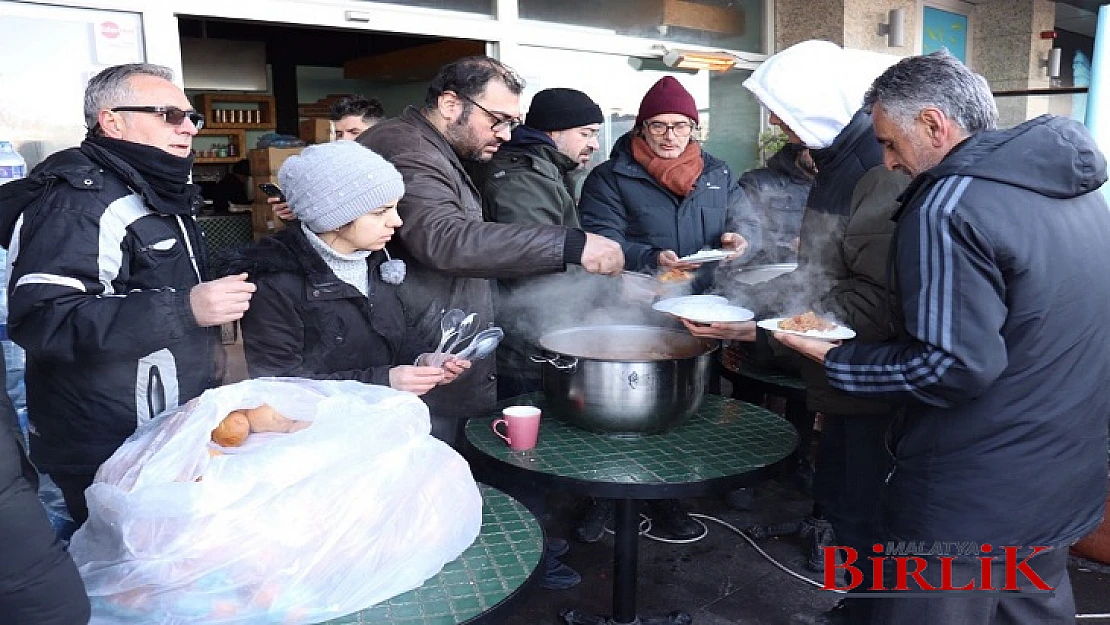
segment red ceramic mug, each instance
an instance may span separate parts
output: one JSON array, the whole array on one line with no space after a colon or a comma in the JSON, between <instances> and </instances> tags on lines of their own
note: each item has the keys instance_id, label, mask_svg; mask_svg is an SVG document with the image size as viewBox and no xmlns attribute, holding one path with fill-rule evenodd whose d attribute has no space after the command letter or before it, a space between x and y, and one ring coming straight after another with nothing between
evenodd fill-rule
<instances>
[{"instance_id":1,"label":"red ceramic mug","mask_svg":"<svg viewBox=\"0 0 1110 625\"><path fill-rule=\"evenodd\" d=\"M506 441L513 450L521 451L533 449L537 441L541 416L541 410L533 406L511 406L503 409L501 418L494 420L491 425L494 434ZM504 424L504 435L497 427Z\"/></svg>"}]
</instances>

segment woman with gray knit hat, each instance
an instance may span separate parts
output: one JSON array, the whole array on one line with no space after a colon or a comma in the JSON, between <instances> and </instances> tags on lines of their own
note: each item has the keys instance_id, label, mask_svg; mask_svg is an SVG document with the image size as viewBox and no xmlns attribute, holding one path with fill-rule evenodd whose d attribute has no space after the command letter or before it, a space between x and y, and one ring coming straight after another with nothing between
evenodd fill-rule
<instances>
[{"instance_id":1,"label":"woman with gray knit hat","mask_svg":"<svg viewBox=\"0 0 1110 625\"><path fill-rule=\"evenodd\" d=\"M405 275L402 261L389 259L385 246L402 222L395 208L404 191L402 177L392 165L372 151L354 142L334 142L307 147L301 154L288 158L279 171L279 180L298 221L240 253L228 263L230 273L247 272L258 287L252 308L242 321L245 354L250 377L273 376L356 380L420 394L453 380L470 366L468 361L453 359L440 366L409 365L436 346L416 344L396 290Z\"/></svg>"}]
</instances>

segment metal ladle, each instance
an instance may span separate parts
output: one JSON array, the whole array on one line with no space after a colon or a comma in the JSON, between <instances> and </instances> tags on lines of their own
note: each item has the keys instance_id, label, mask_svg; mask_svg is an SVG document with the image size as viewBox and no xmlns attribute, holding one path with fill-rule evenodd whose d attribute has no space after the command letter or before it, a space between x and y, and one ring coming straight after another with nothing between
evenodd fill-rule
<instances>
[{"instance_id":1,"label":"metal ladle","mask_svg":"<svg viewBox=\"0 0 1110 625\"><path fill-rule=\"evenodd\" d=\"M456 355L458 359L474 361L479 360L487 356L494 351L504 336L503 330L498 327L493 327L482 331L477 334L468 346Z\"/></svg>"}]
</instances>

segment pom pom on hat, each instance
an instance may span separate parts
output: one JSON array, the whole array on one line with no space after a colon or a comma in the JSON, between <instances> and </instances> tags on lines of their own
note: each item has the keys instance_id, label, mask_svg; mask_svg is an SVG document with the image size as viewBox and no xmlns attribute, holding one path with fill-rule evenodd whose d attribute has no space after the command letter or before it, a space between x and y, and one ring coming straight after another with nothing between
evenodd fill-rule
<instances>
[{"instance_id":1,"label":"pom pom on hat","mask_svg":"<svg viewBox=\"0 0 1110 625\"><path fill-rule=\"evenodd\" d=\"M536 93L529 106L525 122L528 127L543 131L553 131L570 129L597 123L603 123L604 117L600 107L583 92L568 88L549 88Z\"/></svg>"},{"instance_id":2,"label":"pom pom on hat","mask_svg":"<svg viewBox=\"0 0 1110 625\"><path fill-rule=\"evenodd\" d=\"M672 76L665 76L656 82L648 91L642 100L635 123L638 127L646 120L658 115L671 113L685 115L698 124L699 119L698 110L692 95Z\"/></svg>"},{"instance_id":3,"label":"pom pom on hat","mask_svg":"<svg viewBox=\"0 0 1110 625\"><path fill-rule=\"evenodd\" d=\"M338 141L306 147L300 154L289 157L281 167L278 177L293 212L314 234L335 230L380 207L400 199L404 192L402 176L390 163L374 152L354 141Z\"/></svg>"}]
</instances>

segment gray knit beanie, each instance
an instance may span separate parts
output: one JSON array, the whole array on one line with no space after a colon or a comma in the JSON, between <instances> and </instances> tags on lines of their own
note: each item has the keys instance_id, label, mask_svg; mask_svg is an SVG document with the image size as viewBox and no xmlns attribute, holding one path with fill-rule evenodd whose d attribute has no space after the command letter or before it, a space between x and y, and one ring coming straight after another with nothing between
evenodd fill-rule
<instances>
[{"instance_id":1,"label":"gray knit beanie","mask_svg":"<svg viewBox=\"0 0 1110 625\"><path fill-rule=\"evenodd\" d=\"M293 212L314 233L328 232L350 223L359 217L400 198L404 193L403 177L392 165L376 153L356 142L350 141L338 141L306 147L300 154L289 157L280 168L279 181Z\"/></svg>"}]
</instances>

